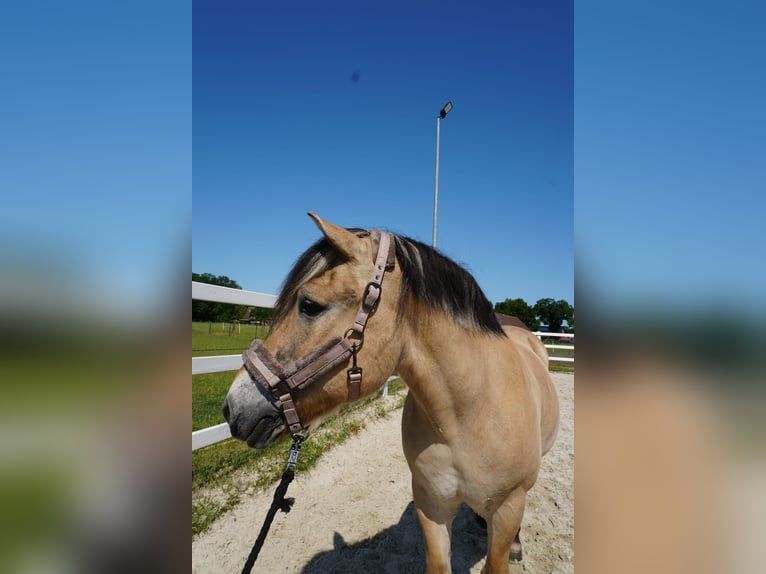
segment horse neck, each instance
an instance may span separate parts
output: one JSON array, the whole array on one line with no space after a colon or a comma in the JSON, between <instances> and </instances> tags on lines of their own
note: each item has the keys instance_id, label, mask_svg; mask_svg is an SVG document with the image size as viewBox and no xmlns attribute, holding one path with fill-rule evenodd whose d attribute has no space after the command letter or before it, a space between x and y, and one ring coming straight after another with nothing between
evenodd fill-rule
<instances>
[{"instance_id":1,"label":"horse neck","mask_svg":"<svg viewBox=\"0 0 766 574\"><path fill-rule=\"evenodd\" d=\"M486 351L489 335L468 331L439 310L426 313L416 313L411 316L408 328L404 330L407 339L397 371L404 379L419 406L425 411L434 427L449 425L449 419L459 412L464 411L482 398L475 392L476 384L480 384L486 364L481 358ZM427 318L422 320L424 314Z\"/></svg>"}]
</instances>

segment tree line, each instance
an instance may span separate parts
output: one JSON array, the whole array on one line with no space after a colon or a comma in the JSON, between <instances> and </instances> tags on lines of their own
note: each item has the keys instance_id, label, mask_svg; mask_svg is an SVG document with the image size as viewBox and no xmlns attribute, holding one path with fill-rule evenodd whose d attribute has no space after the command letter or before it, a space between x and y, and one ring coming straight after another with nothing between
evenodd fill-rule
<instances>
[{"instance_id":1,"label":"tree line","mask_svg":"<svg viewBox=\"0 0 766 574\"><path fill-rule=\"evenodd\" d=\"M574 307L565 300L555 300L551 298L539 299L532 307L522 298L504 300L494 305L495 312L517 317L529 328L534 331L538 331L545 324L549 332L574 332ZM567 324L565 328L564 321Z\"/></svg>"},{"instance_id":2,"label":"tree line","mask_svg":"<svg viewBox=\"0 0 766 574\"><path fill-rule=\"evenodd\" d=\"M533 331L538 331L544 324L552 332L574 332L574 308L567 301L548 298L539 299L532 307L521 298L515 299L507 299L494 305L495 312L517 317ZM271 320L271 309L248 307L241 305L192 300L192 321L229 322L239 320L249 320L267 322ZM238 283L226 276L218 276L208 273L192 273L192 281L217 285L237 289L242 289Z\"/></svg>"}]
</instances>

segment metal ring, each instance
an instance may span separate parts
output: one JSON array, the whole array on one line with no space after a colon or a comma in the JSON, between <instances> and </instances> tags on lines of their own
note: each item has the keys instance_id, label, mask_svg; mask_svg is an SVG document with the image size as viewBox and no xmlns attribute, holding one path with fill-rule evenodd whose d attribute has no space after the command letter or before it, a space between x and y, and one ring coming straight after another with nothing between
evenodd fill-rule
<instances>
[{"instance_id":1,"label":"metal ring","mask_svg":"<svg viewBox=\"0 0 766 574\"><path fill-rule=\"evenodd\" d=\"M351 326L344 334L343 338L352 341L358 341L358 343L354 343L357 345L357 349L361 349L364 341L364 334L358 332ZM357 335L354 337L350 336L352 335Z\"/></svg>"}]
</instances>

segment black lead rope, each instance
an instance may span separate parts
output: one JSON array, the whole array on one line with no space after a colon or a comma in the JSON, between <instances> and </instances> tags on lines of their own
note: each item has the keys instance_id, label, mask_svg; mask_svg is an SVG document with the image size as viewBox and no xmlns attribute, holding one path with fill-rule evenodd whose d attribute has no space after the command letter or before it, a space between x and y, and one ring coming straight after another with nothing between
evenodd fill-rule
<instances>
[{"instance_id":1,"label":"black lead rope","mask_svg":"<svg viewBox=\"0 0 766 574\"><path fill-rule=\"evenodd\" d=\"M296 434L292 436L293 443L290 449L287 466L283 474L280 482L274 494L272 503L267 514L259 534L243 568L242 574L250 574L255 562L264 543L272 522L278 510L287 513L290 511L294 502L294 498L284 498L288 487L294 478L294 472L296 467L302 444L305 439L302 435Z\"/></svg>"}]
</instances>

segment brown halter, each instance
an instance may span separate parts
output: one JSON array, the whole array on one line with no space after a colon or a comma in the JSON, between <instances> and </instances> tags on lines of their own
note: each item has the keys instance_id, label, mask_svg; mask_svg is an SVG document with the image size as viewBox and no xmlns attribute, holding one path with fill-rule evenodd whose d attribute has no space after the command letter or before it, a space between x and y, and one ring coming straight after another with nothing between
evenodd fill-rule
<instances>
[{"instance_id":1,"label":"brown halter","mask_svg":"<svg viewBox=\"0 0 766 574\"><path fill-rule=\"evenodd\" d=\"M268 389L279 405L292 436L304 430L293 401L292 390L305 388L329 371L353 357L353 365L347 372L348 394L349 403L359 398L363 370L356 365L356 356L363 343L367 320L376 311L382 292L382 282L386 270L393 270L395 263L395 244L390 233L374 229L370 233L372 242L374 267L372 279L366 286L360 307L354 322L341 337L337 337L324 343L291 365L287 372L264 346L262 340L256 339L248 350L243 353L244 364L252 380Z\"/></svg>"}]
</instances>

